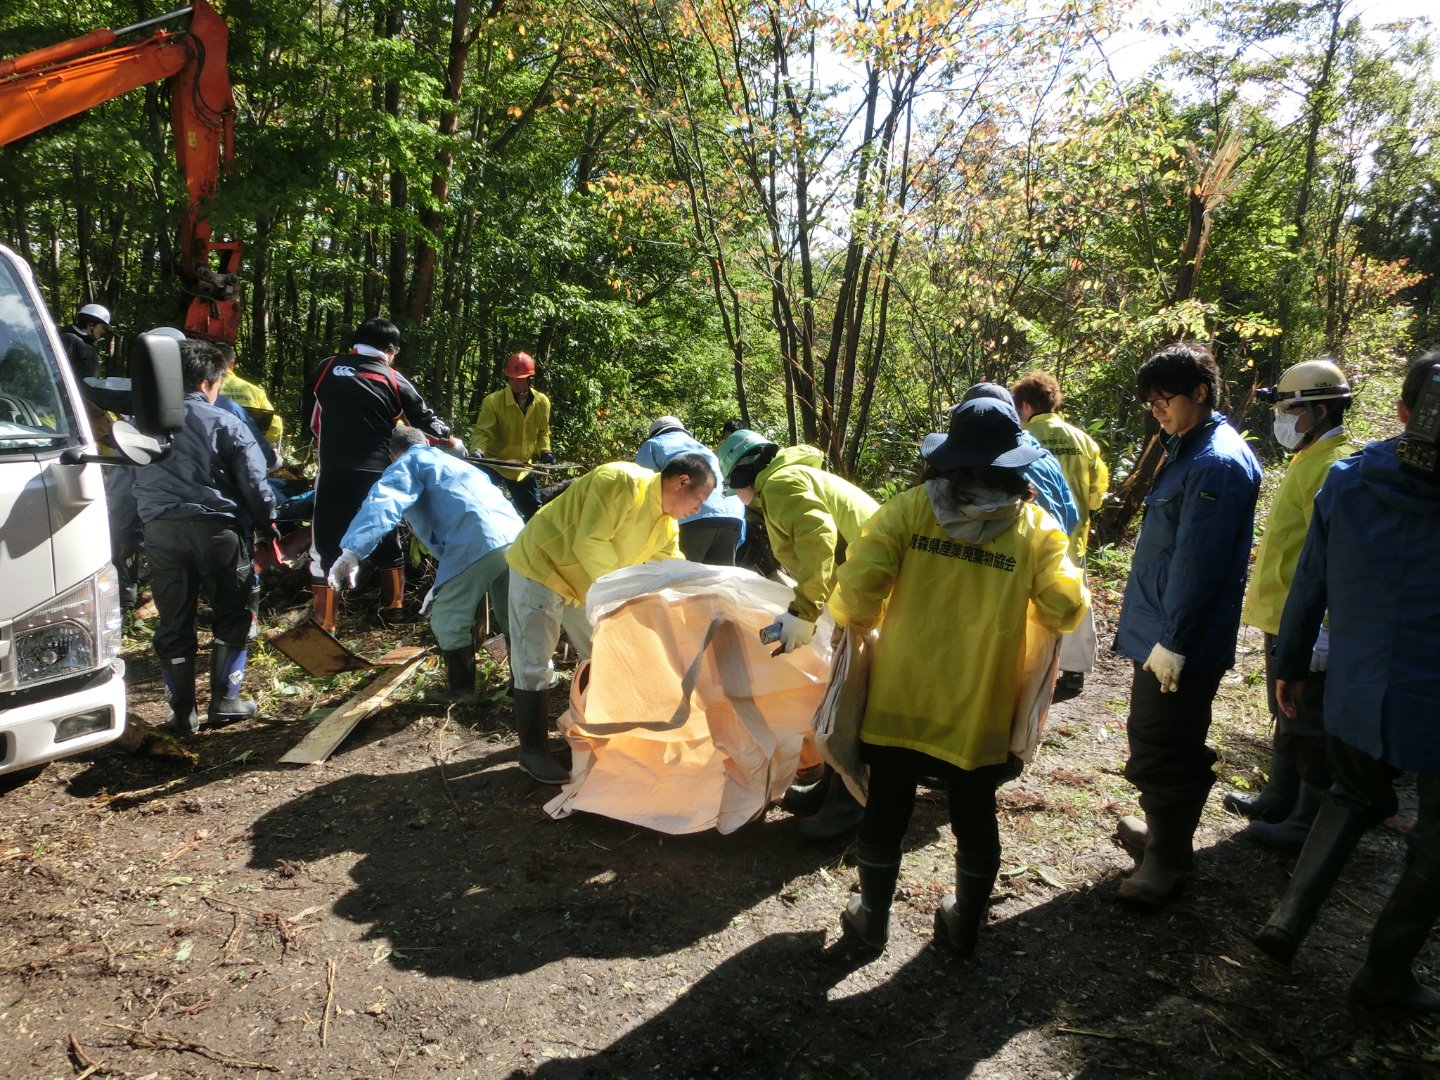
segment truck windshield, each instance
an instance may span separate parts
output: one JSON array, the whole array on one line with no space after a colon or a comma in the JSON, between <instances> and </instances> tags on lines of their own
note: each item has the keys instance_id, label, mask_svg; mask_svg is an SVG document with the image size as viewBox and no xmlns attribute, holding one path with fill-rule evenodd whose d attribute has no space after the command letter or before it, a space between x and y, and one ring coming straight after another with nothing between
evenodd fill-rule
<instances>
[{"instance_id":1,"label":"truck windshield","mask_svg":"<svg viewBox=\"0 0 1440 1080\"><path fill-rule=\"evenodd\" d=\"M46 315L37 305L17 266L0 254L0 456L71 443L77 438L78 428L44 331Z\"/></svg>"}]
</instances>

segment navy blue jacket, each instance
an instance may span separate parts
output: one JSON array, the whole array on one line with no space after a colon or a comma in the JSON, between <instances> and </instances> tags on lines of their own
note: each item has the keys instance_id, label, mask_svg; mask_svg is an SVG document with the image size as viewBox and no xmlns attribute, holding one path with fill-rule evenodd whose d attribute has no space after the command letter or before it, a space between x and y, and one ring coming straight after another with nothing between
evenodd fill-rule
<instances>
[{"instance_id":1,"label":"navy blue jacket","mask_svg":"<svg viewBox=\"0 0 1440 1080\"><path fill-rule=\"evenodd\" d=\"M175 436L173 449L165 459L136 469L133 490L140 518L146 522L158 519L175 520L215 517L258 523L274 520L275 500L267 479L264 459L253 435L241 420L209 403L199 391L185 394L183 426Z\"/></svg>"},{"instance_id":2,"label":"navy blue jacket","mask_svg":"<svg viewBox=\"0 0 1440 1080\"><path fill-rule=\"evenodd\" d=\"M1187 669L1199 672L1219 671L1232 667L1254 531L1254 516L1262 470L1251 449L1223 415L1215 413L1187 433L1166 440L1166 458L1145 501L1145 514L1127 580L1114 648L1132 660L1144 662L1157 642L1186 658Z\"/></svg>"},{"instance_id":3,"label":"navy blue jacket","mask_svg":"<svg viewBox=\"0 0 1440 1080\"><path fill-rule=\"evenodd\" d=\"M1315 508L1282 616L1274 664L1277 678L1303 681L1309 674L1312 646L1329 605L1330 640L1324 699L1324 724L1328 733L1378 760L1406 771L1440 773L1440 570L1432 557L1440 527L1440 484L1404 468L1396 458L1394 439L1375 443L1333 465L1315 501Z\"/></svg>"}]
</instances>

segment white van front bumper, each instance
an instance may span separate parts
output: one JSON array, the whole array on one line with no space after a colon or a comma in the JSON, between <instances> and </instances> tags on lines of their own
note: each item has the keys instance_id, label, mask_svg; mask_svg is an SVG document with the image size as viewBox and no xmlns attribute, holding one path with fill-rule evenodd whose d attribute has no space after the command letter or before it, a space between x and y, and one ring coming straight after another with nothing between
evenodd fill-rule
<instances>
[{"instance_id":1,"label":"white van front bumper","mask_svg":"<svg viewBox=\"0 0 1440 1080\"><path fill-rule=\"evenodd\" d=\"M68 680L22 694L0 695L0 776L101 747L122 735L125 724L124 661L116 660L103 670L81 680Z\"/></svg>"}]
</instances>

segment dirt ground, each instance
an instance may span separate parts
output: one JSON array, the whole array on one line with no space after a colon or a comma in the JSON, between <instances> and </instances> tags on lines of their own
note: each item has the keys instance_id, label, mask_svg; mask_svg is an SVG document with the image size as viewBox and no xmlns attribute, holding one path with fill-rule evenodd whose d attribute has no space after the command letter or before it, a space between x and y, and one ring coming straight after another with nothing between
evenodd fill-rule
<instances>
[{"instance_id":1,"label":"dirt ground","mask_svg":"<svg viewBox=\"0 0 1440 1080\"><path fill-rule=\"evenodd\" d=\"M956 960L932 945L932 914L954 871L942 794L923 791L910 832L890 945L878 960L837 949L839 914L856 879L849 851L806 845L782 809L732 835L665 836L584 814L556 823L540 810L550 794L518 771L501 689L487 706L446 711L418 700L433 673L417 681L319 767L277 764L308 726L311 707L341 700L356 677L312 681L263 648L254 673L264 719L199 735L195 766L110 751L53 766L41 778L0 797L0 1075L11 1077L477 1076L624 1077L1312 1077L1440 1077L1440 1024L1371 1015L1347 1006L1344 990L1403 855L1401 835L1383 829L1366 838L1292 971L1279 970L1249 943L1282 889L1292 861L1245 842L1219 797L1236 784L1255 783L1269 754L1256 638L1246 637L1241 665L1224 686L1214 734L1221 774L1201 827L1195 884L1168 912L1145 916L1114 903L1116 883L1134 864L1112 837L1117 816L1138 809L1122 776L1129 666L1107 655L1080 697L1055 705L1037 762L1002 793L1005 864L988 928L972 961ZM165 714L141 627L128 641L134 715L155 723ZM1433 941L1421 959L1421 976L1440 978L1440 950ZM372 632L359 640L372 655L401 635Z\"/></svg>"}]
</instances>

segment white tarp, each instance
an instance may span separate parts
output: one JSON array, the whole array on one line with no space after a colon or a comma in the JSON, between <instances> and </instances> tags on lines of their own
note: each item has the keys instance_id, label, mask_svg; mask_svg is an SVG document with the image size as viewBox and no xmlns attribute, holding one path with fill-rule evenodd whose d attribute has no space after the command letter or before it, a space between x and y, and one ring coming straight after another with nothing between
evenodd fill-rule
<instances>
[{"instance_id":1,"label":"white tarp","mask_svg":"<svg viewBox=\"0 0 1440 1080\"><path fill-rule=\"evenodd\" d=\"M824 618L811 645L778 657L757 636L791 602L792 590L748 571L671 560L624 569L598 579L587 596L587 611L594 625L592 657L574 676L570 708L558 722L574 753L571 779L545 808L556 819L584 810L676 835L713 828L728 834L761 814L792 782L805 747L806 764L817 761L810 724L829 677L830 620Z\"/></svg>"}]
</instances>

